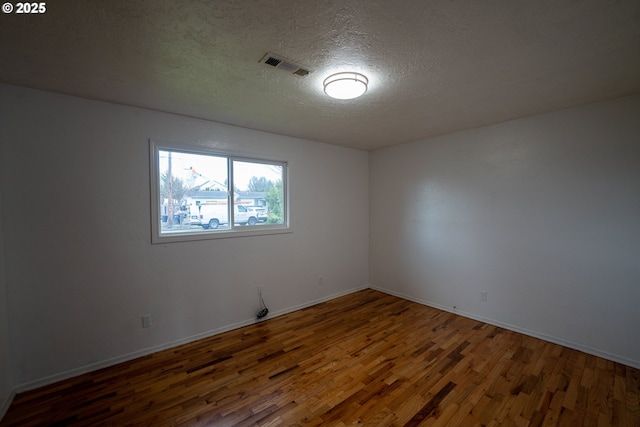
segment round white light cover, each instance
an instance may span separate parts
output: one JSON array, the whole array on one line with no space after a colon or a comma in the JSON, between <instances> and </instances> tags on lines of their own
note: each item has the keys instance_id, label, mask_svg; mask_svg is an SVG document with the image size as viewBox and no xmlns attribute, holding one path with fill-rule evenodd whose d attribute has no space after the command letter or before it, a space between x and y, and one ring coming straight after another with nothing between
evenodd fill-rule
<instances>
[{"instance_id":1,"label":"round white light cover","mask_svg":"<svg viewBox=\"0 0 640 427\"><path fill-rule=\"evenodd\" d=\"M331 75L323 82L325 93L332 98L341 99L352 99L363 95L367 91L368 79L363 74L352 72L344 72Z\"/></svg>"}]
</instances>

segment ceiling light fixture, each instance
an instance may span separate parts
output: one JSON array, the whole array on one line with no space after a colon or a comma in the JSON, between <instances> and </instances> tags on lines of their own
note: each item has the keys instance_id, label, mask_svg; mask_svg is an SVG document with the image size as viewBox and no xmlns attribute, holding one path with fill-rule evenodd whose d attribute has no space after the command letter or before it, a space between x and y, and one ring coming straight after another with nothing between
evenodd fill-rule
<instances>
[{"instance_id":1,"label":"ceiling light fixture","mask_svg":"<svg viewBox=\"0 0 640 427\"><path fill-rule=\"evenodd\" d=\"M334 74L326 78L323 83L325 93L332 98L341 99L352 99L363 95L367 91L368 83L367 77L362 74L354 72L343 72Z\"/></svg>"}]
</instances>

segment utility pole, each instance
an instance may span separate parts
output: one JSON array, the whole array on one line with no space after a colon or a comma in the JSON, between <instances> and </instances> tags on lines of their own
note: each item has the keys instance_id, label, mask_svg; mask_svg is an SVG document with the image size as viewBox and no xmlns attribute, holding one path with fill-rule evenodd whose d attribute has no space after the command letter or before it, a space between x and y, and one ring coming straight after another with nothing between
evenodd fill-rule
<instances>
[{"instance_id":1,"label":"utility pole","mask_svg":"<svg viewBox=\"0 0 640 427\"><path fill-rule=\"evenodd\" d=\"M168 210L167 227L172 229L173 223L173 212L174 208L173 205L173 189L172 166L172 152L168 150L168 170L167 174L168 186Z\"/></svg>"}]
</instances>

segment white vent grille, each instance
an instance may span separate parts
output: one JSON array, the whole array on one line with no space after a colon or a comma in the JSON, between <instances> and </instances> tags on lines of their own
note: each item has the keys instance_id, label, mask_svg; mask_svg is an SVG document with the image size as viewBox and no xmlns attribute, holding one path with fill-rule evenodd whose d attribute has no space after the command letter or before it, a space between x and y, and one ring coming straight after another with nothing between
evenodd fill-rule
<instances>
[{"instance_id":1,"label":"white vent grille","mask_svg":"<svg viewBox=\"0 0 640 427\"><path fill-rule=\"evenodd\" d=\"M303 67L298 64L283 57L272 53L267 53L260 61L260 63L294 74L300 76L306 76L311 72L307 68Z\"/></svg>"}]
</instances>

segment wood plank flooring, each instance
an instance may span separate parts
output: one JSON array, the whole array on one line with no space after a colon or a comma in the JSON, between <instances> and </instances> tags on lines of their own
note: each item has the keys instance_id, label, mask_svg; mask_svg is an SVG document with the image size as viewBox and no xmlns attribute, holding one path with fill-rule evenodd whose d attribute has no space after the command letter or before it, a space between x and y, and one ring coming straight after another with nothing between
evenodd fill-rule
<instances>
[{"instance_id":1,"label":"wood plank flooring","mask_svg":"<svg viewBox=\"0 0 640 427\"><path fill-rule=\"evenodd\" d=\"M639 370L553 344L371 290L366 290L253 325L114 366L18 395L0 426L56 425L215 426L550 426L640 426Z\"/></svg>"}]
</instances>

